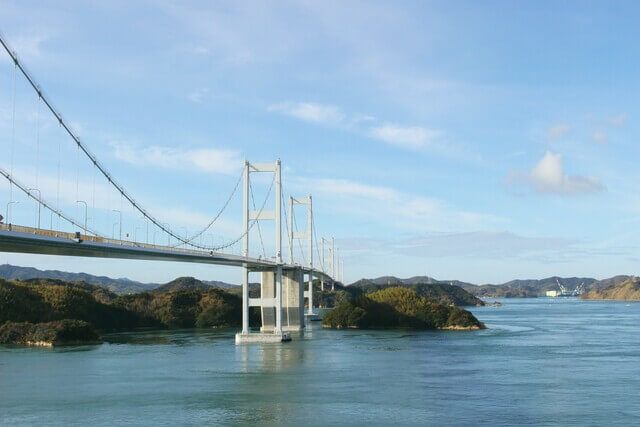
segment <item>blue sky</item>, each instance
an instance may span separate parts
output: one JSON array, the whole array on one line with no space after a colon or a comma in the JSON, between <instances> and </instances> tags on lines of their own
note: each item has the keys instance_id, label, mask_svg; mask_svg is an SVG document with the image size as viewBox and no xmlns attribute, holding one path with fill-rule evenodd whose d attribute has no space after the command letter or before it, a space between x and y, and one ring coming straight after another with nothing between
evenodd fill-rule
<instances>
[{"instance_id":1,"label":"blue sky","mask_svg":"<svg viewBox=\"0 0 640 427\"><path fill-rule=\"evenodd\" d=\"M313 194L318 236L335 236L343 255L347 281L387 274L402 276L423 275L483 283L553 275L602 277L637 273L640 201L637 185L639 64L636 2L395 1L391 2L64 2L0 1L0 30L79 135L136 197L177 231L190 233L208 222L232 190L244 160L264 162L282 158L286 194ZM0 128L3 153L14 147L14 161L3 155L0 163L24 181L41 188L44 196L81 218L76 198L91 199L91 225L111 236L120 199L98 180L94 197L93 171L49 118L39 114L34 94L18 79L16 86L16 119L12 120L12 66L5 55L0 58ZM61 258L2 254L0 262L128 277L145 281L165 281L180 274L238 282L239 271L220 267ZM240 234L240 200L236 197L209 239L220 243ZM12 222L33 224L35 207L21 195ZM146 234L144 222L125 206L125 233ZM274 234L266 223L262 230L268 252ZM256 181L256 199L262 199L269 182ZM3 214L10 190L4 183L1 192ZM63 190L58 194L58 159ZM254 235L253 253L261 250ZM33 162L36 148L41 161Z\"/></svg>"}]
</instances>

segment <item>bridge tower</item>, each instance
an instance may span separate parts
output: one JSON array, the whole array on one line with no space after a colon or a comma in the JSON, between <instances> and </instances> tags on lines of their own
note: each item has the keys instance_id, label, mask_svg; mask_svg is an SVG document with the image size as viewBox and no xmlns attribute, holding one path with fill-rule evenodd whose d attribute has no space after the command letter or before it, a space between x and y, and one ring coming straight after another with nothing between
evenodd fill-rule
<instances>
[{"instance_id":1,"label":"bridge tower","mask_svg":"<svg viewBox=\"0 0 640 427\"><path fill-rule=\"evenodd\" d=\"M275 255L273 259L273 266L251 270L247 264L242 264L242 331L236 335L236 344L255 342L277 342L291 340L288 331L301 329L304 323L303 308L302 269L288 267L284 269L282 255L282 196L281 163L278 159L275 163L255 163L245 162L243 174L243 220L242 255L247 259L250 255L250 231L255 222L268 220L275 222ZM251 186L251 175L255 173L270 173L274 175L273 181L275 205L273 210L263 210L264 206L257 211L250 208ZM251 333L249 326L249 307L261 307L262 326L260 333ZM261 272L260 298L249 298L249 273L253 272ZM283 295L285 300L283 305Z\"/></svg>"},{"instance_id":2,"label":"bridge tower","mask_svg":"<svg viewBox=\"0 0 640 427\"><path fill-rule=\"evenodd\" d=\"M314 265L313 260L313 226L313 206L312 195L302 198L289 197L289 214L288 218L289 222L289 258L290 264L295 264L294 259L294 240L306 240L309 257L307 265L308 269L307 273L308 277L308 289L304 292L304 296L308 299L308 315L313 317L313 281L314 277L313 270ZM294 216L295 212L294 210L296 205L306 206L307 216L306 226L305 231L300 232L295 230Z\"/></svg>"}]
</instances>

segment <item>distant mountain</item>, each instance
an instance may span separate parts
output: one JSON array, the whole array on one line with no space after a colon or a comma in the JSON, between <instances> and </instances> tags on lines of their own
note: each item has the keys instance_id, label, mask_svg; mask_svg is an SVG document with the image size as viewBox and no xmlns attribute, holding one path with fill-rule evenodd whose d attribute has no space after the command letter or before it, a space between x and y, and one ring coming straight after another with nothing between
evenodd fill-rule
<instances>
[{"instance_id":1,"label":"distant mountain","mask_svg":"<svg viewBox=\"0 0 640 427\"><path fill-rule=\"evenodd\" d=\"M552 276L544 279L520 279L514 280L498 285L464 286L465 289L477 296L482 297L504 298L523 297L535 297L544 296L547 290L559 290L558 282L571 292L581 285L586 289L590 289L598 281L593 278L582 278L576 277L564 278L556 276Z\"/></svg>"},{"instance_id":2,"label":"distant mountain","mask_svg":"<svg viewBox=\"0 0 640 427\"><path fill-rule=\"evenodd\" d=\"M177 279L164 285L153 283L143 283L124 278L115 279L103 276L97 276L85 273L73 273L54 270L41 270L30 267L13 266L8 264L0 265L0 278L7 280L51 279L69 283L80 282L101 287L107 289L116 294L131 294L149 291L161 288L167 289L174 288L180 285L173 283L182 279ZM229 283L218 281L197 281L203 286L197 288L201 290L213 288L226 289L230 289L237 288L237 286Z\"/></svg>"},{"instance_id":3,"label":"distant mountain","mask_svg":"<svg viewBox=\"0 0 640 427\"><path fill-rule=\"evenodd\" d=\"M640 280L638 277L622 276L616 276L616 277L608 280L609 286L599 288L595 287L589 291L582 295L582 299L591 300L623 300L636 301L640 300ZM612 279L618 279L623 277L627 277L624 280L616 282Z\"/></svg>"},{"instance_id":4,"label":"distant mountain","mask_svg":"<svg viewBox=\"0 0 640 427\"><path fill-rule=\"evenodd\" d=\"M231 284L226 282L218 281L202 281L202 282L211 286L212 287L222 289L229 289L240 288L240 286L239 285Z\"/></svg>"},{"instance_id":5,"label":"distant mountain","mask_svg":"<svg viewBox=\"0 0 640 427\"><path fill-rule=\"evenodd\" d=\"M362 279L350 285L362 288L368 291L379 289L389 286L433 285L449 285L459 287L478 298L505 298L534 297L545 296L547 290L559 290L558 283L571 292L582 285L586 291L594 289L603 289L628 280L631 276L619 275L611 278L600 280L584 277L572 277L566 278L555 276L542 279L519 279L500 284L493 284L477 285L456 280L440 280L427 276L419 276L403 279L393 276L386 276L370 279Z\"/></svg>"},{"instance_id":6,"label":"distant mountain","mask_svg":"<svg viewBox=\"0 0 640 427\"><path fill-rule=\"evenodd\" d=\"M425 276L421 277L414 277L407 279L401 279L389 276L373 279L362 279L350 285L349 288L356 288L368 293L391 287L405 287L414 290L419 296L428 298L441 304L447 305L464 306L484 305L484 302L466 290L459 286L448 282L441 282Z\"/></svg>"},{"instance_id":7,"label":"distant mountain","mask_svg":"<svg viewBox=\"0 0 640 427\"><path fill-rule=\"evenodd\" d=\"M103 276L96 276L84 273L72 273L55 270L40 270L30 267L22 267L5 264L0 266L0 278L7 280L49 279L60 280L66 282L81 282L102 287L117 294L129 294L147 291L156 288L159 284L147 283L143 283L124 278L114 279Z\"/></svg>"},{"instance_id":8,"label":"distant mountain","mask_svg":"<svg viewBox=\"0 0 640 427\"><path fill-rule=\"evenodd\" d=\"M180 277L156 288L151 292L157 293L172 292L186 290L192 290L205 291L216 287L201 281L192 277Z\"/></svg>"},{"instance_id":9,"label":"distant mountain","mask_svg":"<svg viewBox=\"0 0 640 427\"><path fill-rule=\"evenodd\" d=\"M363 279L350 285L354 285L365 280L368 283L378 285L403 285L426 284L448 284L462 287L465 286L477 286L473 284L456 280L440 280L427 276L414 276L406 279L402 279L394 276L383 276L378 278L368 279Z\"/></svg>"}]
</instances>

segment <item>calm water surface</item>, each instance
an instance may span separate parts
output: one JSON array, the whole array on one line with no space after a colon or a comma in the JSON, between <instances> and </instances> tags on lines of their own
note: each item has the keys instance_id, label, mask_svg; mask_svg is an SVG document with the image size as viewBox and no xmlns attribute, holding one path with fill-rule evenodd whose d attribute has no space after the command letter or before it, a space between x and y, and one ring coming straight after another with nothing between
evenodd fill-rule
<instances>
[{"instance_id":1,"label":"calm water surface","mask_svg":"<svg viewBox=\"0 0 640 427\"><path fill-rule=\"evenodd\" d=\"M50 350L0 347L0 425L120 425L129 423L155 425L213 424L232 425L518 425L640 425L640 303L584 302L572 299L505 300L502 308L484 307L471 310L491 329L476 332L332 331L319 329L317 324L296 341L280 345L234 346L233 331L165 331L112 335L104 345Z\"/></svg>"}]
</instances>

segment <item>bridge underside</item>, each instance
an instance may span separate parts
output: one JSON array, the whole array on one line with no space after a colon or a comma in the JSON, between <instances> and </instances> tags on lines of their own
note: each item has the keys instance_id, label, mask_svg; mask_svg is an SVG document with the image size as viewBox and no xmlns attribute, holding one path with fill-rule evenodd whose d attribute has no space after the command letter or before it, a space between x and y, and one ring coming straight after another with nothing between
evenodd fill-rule
<instances>
[{"instance_id":1,"label":"bridge underside","mask_svg":"<svg viewBox=\"0 0 640 427\"><path fill-rule=\"evenodd\" d=\"M304 272L310 275L310 285L314 276L323 280L331 278L318 271L307 269L294 265L279 265L267 260L243 257L235 255L121 241L90 236L78 236L74 233L59 232L0 224L0 252L117 259L183 262L241 267L244 272L243 291L243 332L236 336L236 343L289 341L288 331L301 331L304 327L304 299L310 295L311 287L305 292ZM260 307L262 315L262 333L250 333L248 329L248 306ZM262 272L260 298L248 298L248 272Z\"/></svg>"},{"instance_id":2,"label":"bridge underside","mask_svg":"<svg viewBox=\"0 0 640 427\"><path fill-rule=\"evenodd\" d=\"M211 252L188 250L127 242L123 244L85 240L78 242L73 239L74 235L70 233L57 233L57 237L18 231L0 230L0 252L86 257L184 262L233 266L246 266L257 271L267 268L272 268L276 265L266 260L249 259L234 255Z\"/></svg>"}]
</instances>

